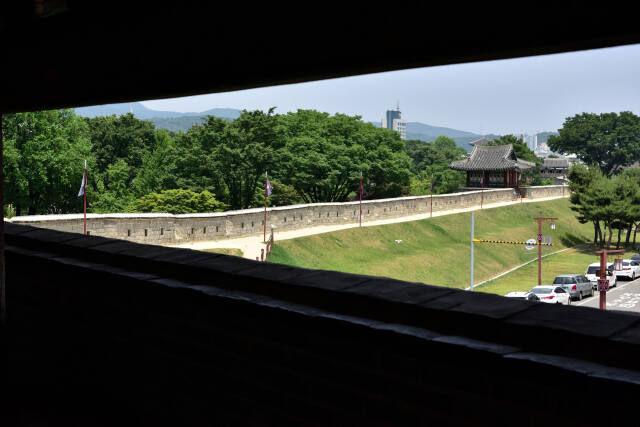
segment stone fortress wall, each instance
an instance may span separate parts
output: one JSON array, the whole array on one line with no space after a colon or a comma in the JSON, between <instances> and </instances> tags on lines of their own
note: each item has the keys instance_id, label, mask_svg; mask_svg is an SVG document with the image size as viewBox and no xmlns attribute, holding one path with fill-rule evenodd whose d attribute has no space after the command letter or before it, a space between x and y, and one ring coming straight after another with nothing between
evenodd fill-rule
<instances>
[{"instance_id":1,"label":"stone fortress wall","mask_svg":"<svg viewBox=\"0 0 640 427\"><path fill-rule=\"evenodd\" d=\"M209 241L263 234L264 208L242 210L212 213L171 215L159 213L127 214L87 214L87 232L92 235L144 243L166 245L196 241ZM355 223L359 222L359 201L354 202L306 204L267 208L267 233L272 226L279 231L307 228L317 226ZM362 222L430 213L431 196L415 196L389 199L367 200L362 202ZM487 189L483 191L475 191L438 195L433 196L433 212L478 207L483 197L485 205L516 200L514 189ZM10 222L55 230L83 233L83 214L69 214L64 215L42 215L13 217ZM521 193L528 199L568 196L568 186L520 187Z\"/></svg>"}]
</instances>

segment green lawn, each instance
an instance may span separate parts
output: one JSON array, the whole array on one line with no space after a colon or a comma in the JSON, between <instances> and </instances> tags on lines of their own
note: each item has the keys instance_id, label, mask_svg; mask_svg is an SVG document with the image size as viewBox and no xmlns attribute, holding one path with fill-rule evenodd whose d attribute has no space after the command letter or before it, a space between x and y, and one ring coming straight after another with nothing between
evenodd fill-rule
<instances>
[{"instance_id":1,"label":"green lawn","mask_svg":"<svg viewBox=\"0 0 640 427\"><path fill-rule=\"evenodd\" d=\"M371 227L356 228L282 241L277 241L268 261L304 267L390 277L405 280L466 289L469 282L470 212L417 221ZM554 247L544 248L543 253L549 253L587 241L592 238L592 225L578 223L567 199L561 199L545 202L521 204L476 211L475 234L477 238L508 240L525 240L536 237L537 225L533 218L537 216L547 216L558 217L556 230L550 230L548 225L544 225L543 234L553 236ZM523 246L488 244L475 244L475 279L478 283L535 257L535 251L526 251Z\"/></svg>"},{"instance_id":2,"label":"green lawn","mask_svg":"<svg viewBox=\"0 0 640 427\"><path fill-rule=\"evenodd\" d=\"M242 257L243 253L241 249L233 248L213 248L211 249L206 249L203 251L209 252L235 256Z\"/></svg>"},{"instance_id":3,"label":"green lawn","mask_svg":"<svg viewBox=\"0 0 640 427\"><path fill-rule=\"evenodd\" d=\"M600 261L594 253L596 249L591 245L585 245L578 248L568 250L562 253L554 254L542 259L542 284L551 284L556 276L562 274L584 274L589 264ZM511 291L527 291L537 285L538 263L535 261L527 265L503 276L479 286L473 289L483 292L493 293L503 295ZM616 257L611 256L610 260Z\"/></svg>"}]
</instances>

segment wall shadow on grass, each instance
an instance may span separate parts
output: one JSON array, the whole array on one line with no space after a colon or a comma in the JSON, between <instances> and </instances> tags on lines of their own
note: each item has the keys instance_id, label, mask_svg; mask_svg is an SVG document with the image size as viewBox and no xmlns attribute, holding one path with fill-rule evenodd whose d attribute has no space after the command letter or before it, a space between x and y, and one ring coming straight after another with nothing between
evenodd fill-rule
<instances>
[{"instance_id":1,"label":"wall shadow on grass","mask_svg":"<svg viewBox=\"0 0 640 427\"><path fill-rule=\"evenodd\" d=\"M584 237L576 235L572 233L566 233L560 237L560 242L567 247L570 247L586 243L584 239Z\"/></svg>"}]
</instances>

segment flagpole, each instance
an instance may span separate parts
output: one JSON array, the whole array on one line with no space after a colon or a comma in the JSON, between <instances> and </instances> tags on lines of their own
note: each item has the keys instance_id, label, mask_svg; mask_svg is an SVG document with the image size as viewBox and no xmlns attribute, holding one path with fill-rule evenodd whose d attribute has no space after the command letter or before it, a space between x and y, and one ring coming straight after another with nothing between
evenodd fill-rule
<instances>
[{"instance_id":1,"label":"flagpole","mask_svg":"<svg viewBox=\"0 0 640 427\"><path fill-rule=\"evenodd\" d=\"M430 217L432 217L432 213L433 201L432 197L433 195L433 172L432 175L430 185Z\"/></svg>"},{"instance_id":2,"label":"flagpole","mask_svg":"<svg viewBox=\"0 0 640 427\"><path fill-rule=\"evenodd\" d=\"M481 184L482 184L481 197L481 210L483 206L483 200L484 182L484 171L482 171Z\"/></svg>"},{"instance_id":3,"label":"flagpole","mask_svg":"<svg viewBox=\"0 0 640 427\"><path fill-rule=\"evenodd\" d=\"M362 195L363 191L362 180L362 172L360 172L360 228L362 225Z\"/></svg>"},{"instance_id":4,"label":"flagpole","mask_svg":"<svg viewBox=\"0 0 640 427\"><path fill-rule=\"evenodd\" d=\"M263 241L266 242L266 214L267 194L267 172L265 172L265 188L264 207L264 234Z\"/></svg>"},{"instance_id":5,"label":"flagpole","mask_svg":"<svg viewBox=\"0 0 640 427\"><path fill-rule=\"evenodd\" d=\"M87 233L86 220L86 203L87 183L87 163L85 159L84 172L84 178L83 176L84 182L84 231L84 235L88 234Z\"/></svg>"}]
</instances>

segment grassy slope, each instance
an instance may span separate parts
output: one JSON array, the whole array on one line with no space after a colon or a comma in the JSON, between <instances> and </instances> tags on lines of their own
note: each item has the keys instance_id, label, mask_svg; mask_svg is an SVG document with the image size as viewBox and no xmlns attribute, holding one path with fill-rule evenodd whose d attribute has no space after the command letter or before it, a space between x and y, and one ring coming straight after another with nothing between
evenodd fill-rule
<instances>
[{"instance_id":1,"label":"grassy slope","mask_svg":"<svg viewBox=\"0 0 640 427\"><path fill-rule=\"evenodd\" d=\"M584 274L589 264L599 262L599 257L593 253L597 250L593 245L586 245L547 257L542 259L542 284L551 284L556 276L562 274ZM504 295L511 291L527 291L537 284L537 271L538 265L536 261L521 268L480 286L476 289L479 291ZM611 262L615 259L615 254L608 257ZM627 254L625 258L631 256Z\"/></svg>"},{"instance_id":2,"label":"grassy slope","mask_svg":"<svg viewBox=\"0 0 640 427\"><path fill-rule=\"evenodd\" d=\"M399 279L460 288L468 287L469 280L469 259L470 213L463 213L423 220L371 227L356 228L277 242L268 261L310 268L331 270L390 277ZM591 238L591 225L578 224L566 198L553 201L515 205L476 212L475 234L477 238L508 240L525 240L536 236L537 226L533 218L537 216L551 216L560 218L554 231L545 226L543 232L554 237L554 247L544 249L542 253L548 253L586 241ZM536 251L527 251L522 246L510 245L476 244L475 280L479 282L536 257ZM398 245L394 240L403 240Z\"/></svg>"}]
</instances>

